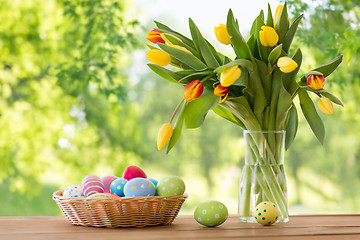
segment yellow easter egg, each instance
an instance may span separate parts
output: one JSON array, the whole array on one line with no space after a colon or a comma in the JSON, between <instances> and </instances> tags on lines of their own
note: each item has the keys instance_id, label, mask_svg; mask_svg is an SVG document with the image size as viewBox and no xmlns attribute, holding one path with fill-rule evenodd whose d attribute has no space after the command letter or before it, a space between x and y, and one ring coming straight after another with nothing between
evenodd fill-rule
<instances>
[{"instance_id":1,"label":"yellow easter egg","mask_svg":"<svg viewBox=\"0 0 360 240\"><path fill-rule=\"evenodd\" d=\"M263 225L271 225L277 221L280 215L280 213L277 206L273 203L269 201L259 203L255 208L254 213L255 220L259 223Z\"/></svg>"}]
</instances>

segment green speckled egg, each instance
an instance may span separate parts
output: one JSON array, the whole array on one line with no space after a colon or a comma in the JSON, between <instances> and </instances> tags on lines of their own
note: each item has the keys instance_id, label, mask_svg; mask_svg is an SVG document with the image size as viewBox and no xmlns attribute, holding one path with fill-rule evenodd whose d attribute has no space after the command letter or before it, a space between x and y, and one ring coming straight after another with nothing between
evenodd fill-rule
<instances>
[{"instance_id":1,"label":"green speckled egg","mask_svg":"<svg viewBox=\"0 0 360 240\"><path fill-rule=\"evenodd\" d=\"M157 185L157 192L159 196L167 196L182 195L185 191L185 186L184 182L181 178L173 176L171 177L167 177L159 181Z\"/></svg>"},{"instance_id":2,"label":"green speckled egg","mask_svg":"<svg viewBox=\"0 0 360 240\"><path fill-rule=\"evenodd\" d=\"M228 216L228 211L225 205L218 201L209 201L201 204L195 209L194 216L195 219L198 223L208 227L214 227L220 225L225 222Z\"/></svg>"},{"instance_id":3,"label":"green speckled egg","mask_svg":"<svg viewBox=\"0 0 360 240\"><path fill-rule=\"evenodd\" d=\"M259 204L255 207L254 216L257 222L263 225L271 225L276 222L280 215L280 213L277 206L274 203L267 201L259 203Z\"/></svg>"}]
</instances>

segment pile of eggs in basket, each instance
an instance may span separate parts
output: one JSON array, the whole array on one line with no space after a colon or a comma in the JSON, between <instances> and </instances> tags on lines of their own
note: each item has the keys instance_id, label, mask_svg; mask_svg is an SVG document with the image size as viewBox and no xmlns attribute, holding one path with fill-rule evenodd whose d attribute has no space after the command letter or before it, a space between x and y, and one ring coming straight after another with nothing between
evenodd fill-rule
<instances>
[{"instance_id":1,"label":"pile of eggs in basket","mask_svg":"<svg viewBox=\"0 0 360 240\"><path fill-rule=\"evenodd\" d=\"M144 171L140 168L136 166L128 166L125 171L122 178L111 176L106 176L101 178L96 175L89 175L83 178L81 185L75 184L67 186L63 192L63 197L85 197L90 199L95 198L105 198L128 197L137 197L160 196L167 196L182 195L185 191L185 185L182 179L174 176L165 178L159 181L147 177Z\"/></svg>"}]
</instances>

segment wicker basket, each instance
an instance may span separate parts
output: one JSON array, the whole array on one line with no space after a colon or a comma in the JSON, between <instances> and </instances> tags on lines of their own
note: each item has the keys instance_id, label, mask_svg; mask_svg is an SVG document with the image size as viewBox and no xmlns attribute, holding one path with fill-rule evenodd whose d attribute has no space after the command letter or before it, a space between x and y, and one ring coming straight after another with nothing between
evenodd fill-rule
<instances>
[{"instance_id":1,"label":"wicker basket","mask_svg":"<svg viewBox=\"0 0 360 240\"><path fill-rule=\"evenodd\" d=\"M118 227L140 227L160 225L166 225L172 223L176 217L183 203L188 196L187 195L175 196L159 196L145 197L123 198L97 199L75 198L62 197L63 190L60 190L53 193L53 198L69 222L75 225L115 228Z\"/></svg>"}]
</instances>

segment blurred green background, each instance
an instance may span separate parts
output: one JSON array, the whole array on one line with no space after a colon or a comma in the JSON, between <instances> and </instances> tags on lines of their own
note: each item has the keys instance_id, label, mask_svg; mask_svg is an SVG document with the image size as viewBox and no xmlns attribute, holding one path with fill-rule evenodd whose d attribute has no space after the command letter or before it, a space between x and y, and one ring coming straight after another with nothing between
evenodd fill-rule
<instances>
[{"instance_id":1,"label":"blurred green background","mask_svg":"<svg viewBox=\"0 0 360 240\"><path fill-rule=\"evenodd\" d=\"M113 1L101 0L88 1L36 0L27 1L15 0L2 0L0 4L0 210L0 216L17 215L61 215L60 211L51 197L52 193L71 184L79 184L84 176L89 174L121 176L127 165L137 165L143 168L148 176L159 179L172 175L179 175L185 180L190 198L185 204L182 213L191 214L196 206L203 201L214 199L224 202L234 215L237 211L238 184L244 159L242 130L210 112L201 129L185 130L180 141L168 155L156 149L157 132L161 125L169 119L184 90L158 77L147 68L144 51L146 47L146 32L154 28L153 19L158 20L187 35L186 18L193 17L200 27L204 35L222 51L230 53L230 49L216 43L212 27L224 22L227 10L231 7L239 21L244 36L261 8L267 10L267 1L253 1L245 6L238 1L224 1L220 7L216 1L184 1L181 6L162 0ZM292 51L301 46L304 54L303 73L344 53L344 61L336 72L327 78L326 87L343 101L345 108L334 106L335 114L328 116L321 113L326 127L326 142L323 147L318 143L300 113L301 120L297 138L285 157L289 188L290 214L360 212L360 144L360 67L360 1L338 0L305 1L290 0L289 4L292 17L305 12L305 18L299 30ZM279 2L274 0L269 2L274 10Z\"/></svg>"}]
</instances>

